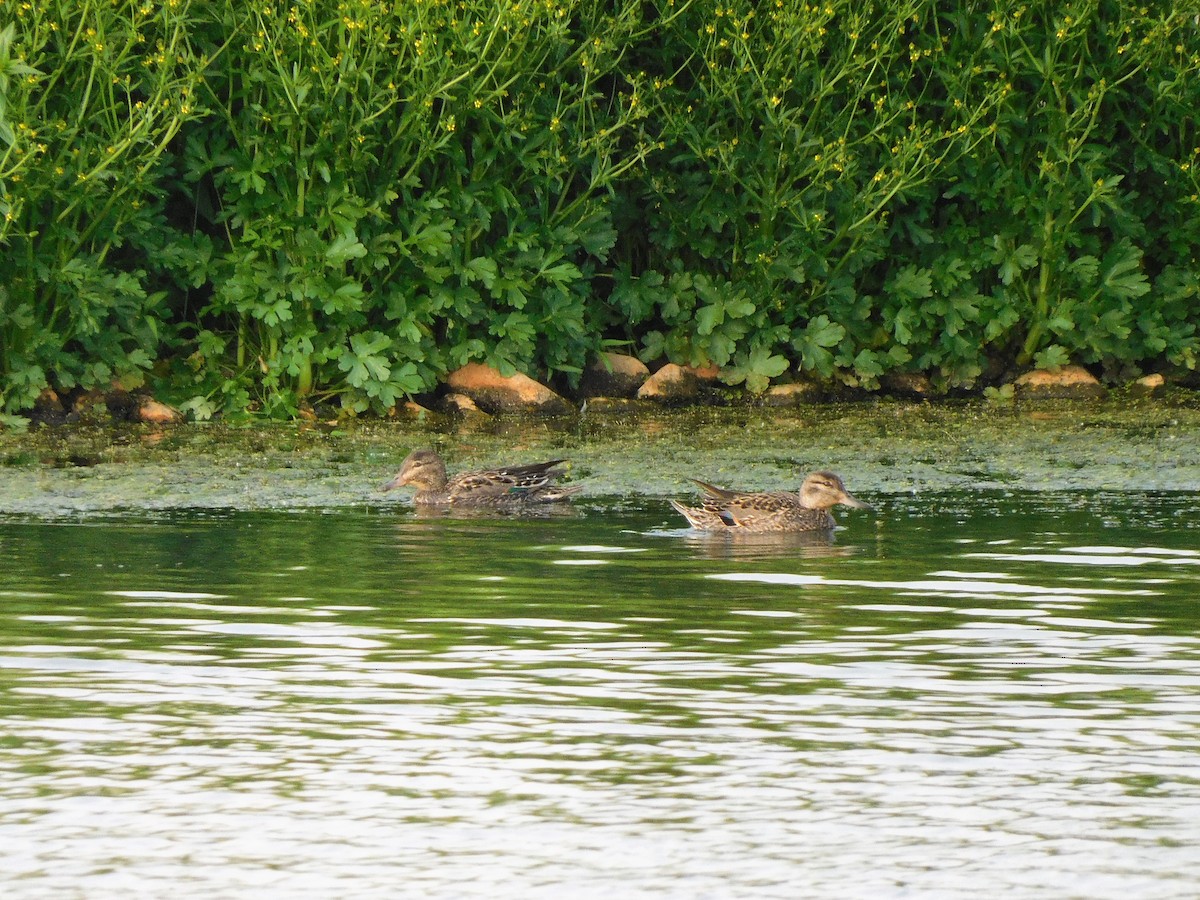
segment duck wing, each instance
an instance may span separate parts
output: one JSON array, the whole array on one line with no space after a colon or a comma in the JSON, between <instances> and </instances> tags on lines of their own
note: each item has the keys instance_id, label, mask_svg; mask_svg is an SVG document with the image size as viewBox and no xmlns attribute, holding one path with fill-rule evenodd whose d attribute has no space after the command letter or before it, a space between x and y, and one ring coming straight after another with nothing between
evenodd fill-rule
<instances>
[{"instance_id":1,"label":"duck wing","mask_svg":"<svg viewBox=\"0 0 1200 900\"><path fill-rule=\"evenodd\" d=\"M560 459L541 463L511 466L476 472L463 473L450 478L446 493L455 501L468 500L478 502L529 499L546 490L550 483L560 475L554 468L566 460ZM554 489L555 500L575 492L571 489Z\"/></svg>"}]
</instances>

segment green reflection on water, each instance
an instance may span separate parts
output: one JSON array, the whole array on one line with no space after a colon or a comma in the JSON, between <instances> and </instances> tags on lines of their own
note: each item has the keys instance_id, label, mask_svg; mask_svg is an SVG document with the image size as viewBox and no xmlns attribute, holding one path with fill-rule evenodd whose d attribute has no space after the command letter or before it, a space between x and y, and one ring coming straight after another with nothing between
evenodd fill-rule
<instances>
[{"instance_id":1,"label":"green reflection on water","mask_svg":"<svg viewBox=\"0 0 1200 900\"><path fill-rule=\"evenodd\" d=\"M407 861L406 870L449 893L473 865L487 865L519 888L565 881L531 873L539 846L569 867L596 847L617 860L626 841L678 836L677 876L718 871L732 895L757 895L742 862L757 859L779 885L831 878L823 866L883 866L920 885L932 852L968 861L973 848L1002 836L1005 860L978 873L1013 889L1030 882L1089 893L1149 869L1166 886L1190 884L1187 836L1200 796L1193 760L1200 749L1198 611L1200 508L1187 493L863 492L877 511L839 513L843 526L830 544L795 537L740 542L688 533L662 500L620 505L586 501L573 514L546 518L416 517L409 509L179 512L0 522L0 772L0 860L33 884L52 876L19 865L18 854L49 853L84 860L94 873L122 862L137 873L146 835L172 835L181 856L166 869L190 872L193 853L215 862L229 892L247 887L243 860L275 864L263 847L216 851L208 842L267 809L280 811L269 823L300 859L322 852L330 821L345 827L346 874L382 889L396 873L378 861L415 826L438 833L436 856ZM63 826L83 797L128 798L114 842L99 847ZM1095 824L1092 850L1069 855L1080 820ZM497 828L521 840L498 845L461 830ZM777 847L823 848L823 853L779 855Z\"/></svg>"}]
</instances>

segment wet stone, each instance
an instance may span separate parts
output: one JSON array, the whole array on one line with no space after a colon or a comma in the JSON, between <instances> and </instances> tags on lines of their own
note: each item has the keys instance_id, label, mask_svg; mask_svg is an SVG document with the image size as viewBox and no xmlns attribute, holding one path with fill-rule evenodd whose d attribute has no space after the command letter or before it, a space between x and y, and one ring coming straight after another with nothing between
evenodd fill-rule
<instances>
[{"instance_id":1,"label":"wet stone","mask_svg":"<svg viewBox=\"0 0 1200 900\"><path fill-rule=\"evenodd\" d=\"M666 404L683 403L696 399L700 388L699 381L694 372L676 364L668 363L651 375L640 388L637 393L637 398Z\"/></svg>"},{"instance_id":2,"label":"wet stone","mask_svg":"<svg viewBox=\"0 0 1200 900\"><path fill-rule=\"evenodd\" d=\"M470 363L450 374L445 384L453 391L470 397L480 409L490 413L531 413L545 415L558 415L572 413L575 409L569 402L546 386L521 373L505 376L492 367L477 363Z\"/></svg>"},{"instance_id":3,"label":"wet stone","mask_svg":"<svg viewBox=\"0 0 1200 900\"><path fill-rule=\"evenodd\" d=\"M1144 376L1136 380L1131 384L1129 389L1132 396L1137 397L1143 397L1152 396L1162 392L1166 384L1164 377L1161 374L1156 373Z\"/></svg>"},{"instance_id":4,"label":"wet stone","mask_svg":"<svg viewBox=\"0 0 1200 900\"><path fill-rule=\"evenodd\" d=\"M1081 366L1069 365L1060 368L1056 371L1044 370L1034 370L1019 377L1015 383L1015 392L1020 399L1091 399L1103 397L1106 390L1093 375Z\"/></svg>"},{"instance_id":5,"label":"wet stone","mask_svg":"<svg viewBox=\"0 0 1200 900\"><path fill-rule=\"evenodd\" d=\"M821 389L815 384L803 382L789 384L773 385L764 392L761 398L762 405L768 407L778 407L782 408L806 405L818 402L821 398Z\"/></svg>"},{"instance_id":6,"label":"wet stone","mask_svg":"<svg viewBox=\"0 0 1200 900\"><path fill-rule=\"evenodd\" d=\"M650 376L649 368L640 360L629 355L606 352L600 353L586 369L581 379L579 393L584 398L599 397L625 398L635 396L642 385Z\"/></svg>"}]
</instances>

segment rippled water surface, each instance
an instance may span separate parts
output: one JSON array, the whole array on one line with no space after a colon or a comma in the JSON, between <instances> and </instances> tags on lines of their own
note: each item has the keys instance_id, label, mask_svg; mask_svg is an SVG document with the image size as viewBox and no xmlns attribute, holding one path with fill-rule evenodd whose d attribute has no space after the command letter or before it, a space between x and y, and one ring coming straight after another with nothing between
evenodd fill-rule
<instances>
[{"instance_id":1,"label":"rippled water surface","mask_svg":"<svg viewBox=\"0 0 1200 900\"><path fill-rule=\"evenodd\" d=\"M416 518L407 507L342 511L191 513L0 523L0 867L9 897L242 896L513 898L965 897L979 890L1007 897L1179 898L1196 896L1200 805L1200 511L1195 494L954 494L870 497L877 511L844 513L836 541L705 539L680 529L666 504L591 503L573 515L534 519Z\"/></svg>"}]
</instances>

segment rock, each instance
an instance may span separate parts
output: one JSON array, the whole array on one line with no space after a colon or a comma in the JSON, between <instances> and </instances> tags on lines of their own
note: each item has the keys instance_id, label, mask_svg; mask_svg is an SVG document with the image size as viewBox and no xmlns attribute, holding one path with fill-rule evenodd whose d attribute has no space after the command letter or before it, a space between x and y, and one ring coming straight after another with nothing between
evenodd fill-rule
<instances>
[{"instance_id":1,"label":"rock","mask_svg":"<svg viewBox=\"0 0 1200 900\"><path fill-rule=\"evenodd\" d=\"M430 410L424 406L411 400L407 400L390 408L388 412L389 417L394 418L424 419L432 414ZM474 403L462 395L458 395L469 403L474 407Z\"/></svg>"},{"instance_id":2,"label":"rock","mask_svg":"<svg viewBox=\"0 0 1200 900\"><path fill-rule=\"evenodd\" d=\"M81 424L90 425L108 424L111 420L106 397L104 393L96 388L77 393L71 401L68 419Z\"/></svg>"},{"instance_id":3,"label":"rock","mask_svg":"<svg viewBox=\"0 0 1200 900\"><path fill-rule=\"evenodd\" d=\"M446 384L456 392L467 396L482 410L492 413L524 412L545 415L559 415L574 412L574 407L562 397L547 387L521 373L510 376L503 376L494 368L479 363L469 363L448 376Z\"/></svg>"},{"instance_id":4,"label":"rock","mask_svg":"<svg viewBox=\"0 0 1200 900\"><path fill-rule=\"evenodd\" d=\"M50 425L59 425L64 423L68 417L61 399L56 391L49 387L45 387L35 401L32 408L27 414L32 421Z\"/></svg>"},{"instance_id":5,"label":"rock","mask_svg":"<svg viewBox=\"0 0 1200 900\"><path fill-rule=\"evenodd\" d=\"M702 367L686 366L682 368L701 382L714 382L718 379L720 372L720 368L714 364L709 364Z\"/></svg>"},{"instance_id":6,"label":"rock","mask_svg":"<svg viewBox=\"0 0 1200 900\"><path fill-rule=\"evenodd\" d=\"M583 412L588 413L595 413L604 415L617 413L634 412L643 406L637 399L621 397L590 397L585 402Z\"/></svg>"},{"instance_id":7,"label":"rock","mask_svg":"<svg viewBox=\"0 0 1200 900\"><path fill-rule=\"evenodd\" d=\"M821 388L813 383L801 382L770 386L761 397L762 405L768 407L792 407L817 403L821 398Z\"/></svg>"},{"instance_id":8,"label":"rock","mask_svg":"<svg viewBox=\"0 0 1200 900\"><path fill-rule=\"evenodd\" d=\"M34 403L34 410L41 413L60 413L64 412L63 406L60 398L56 391L52 388L46 387L40 393Z\"/></svg>"},{"instance_id":9,"label":"rock","mask_svg":"<svg viewBox=\"0 0 1200 900\"><path fill-rule=\"evenodd\" d=\"M884 389L889 393L897 396L922 398L929 397L933 391L932 383L927 375L920 373L889 373L883 377L882 382Z\"/></svg>"},{"instance_id":10,"label":"rock","mask_svg":"<svg viewBox=\"0 0 1200 900\"><path fill-rule=\"evenodd\" d=\"M1067 364L1056 371L1044 370L1034 370L1019 377L1015 383L1016 395L1022 399L1092 399L1104 396L1106 390L1093 375L1081 366Z\"/></svg>"},{"instance_id":11,"label":"rock","mask_svg":"<svg viewBox=\"0 0 1200 900\"><path fill-rule=\"evenodd\" d=\"M140 400L137 410L137 420L144 423L155 424L170 424L179 422L183 418L180 411L151 397L145 397Z\"/></svg>"},{"instance_id":12,"label":"rock","mask_svg":"<svg viewBox=\"0 0 1200 900\"><path fill-rule=\"evenodd\" d=\"M1151 396L1162 391L1166 383L1164 377L1160 374L1155 373L1141 377L1132 383L1129 389L1131 396L1138 397L1144 397Z\"/></svg>"},{"instance_id":13,"label":"rock","mask_svg":"<svg viewBox=\"0 0 1200 900\"><path fill-rule=\"evenodd\" d=\"M666 404L690 402L699 395L699 380L693 370L672 363L668 363L656 371L642 384L637 393L637 398Z\"/></svg>"},{"instance_id":14,"label":"rock","mask_svg":"<svg viewBox=\"0 0 1200 900\"><path fill-rule=\"evenodd\" d=\"M443 409L447 412L458 414L471 414L486 415L468 395L452 392L443 397L441 403Z\"/></svg>"},{"instance_id":15,"label":"rock","mask_svg":"<svg viewBox=\"0 0 1200 900\"><path fill-rule=\"evenodd\" d=\"M650 375L648 367L635 357L623 354L605 352L599 354L583 373L580 384L580 397L633 397Z\"/></svg>"}]
</instances>

